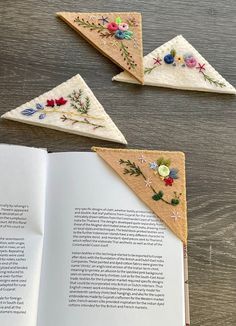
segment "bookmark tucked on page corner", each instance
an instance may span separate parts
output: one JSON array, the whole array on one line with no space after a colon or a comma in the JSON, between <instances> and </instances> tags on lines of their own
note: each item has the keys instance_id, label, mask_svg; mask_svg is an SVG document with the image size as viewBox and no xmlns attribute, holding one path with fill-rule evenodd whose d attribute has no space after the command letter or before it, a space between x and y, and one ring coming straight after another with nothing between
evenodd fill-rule
<instances>
[{"instance_id":1,"label":"bookmark tucked on page corner","mask_svg":"<svg viewBox=\"0 0 236 326\"><path fill-rule=\"evenodd\" d=\"M187 242L187 213L186 194L185 171L185 157L183 152L170 152L151 150L114 149L110 148L93 147L92 149L114 169L123 180L150 209L172 230L174 234L182 240L185 245Z\"/></svg>"}]
</instances>

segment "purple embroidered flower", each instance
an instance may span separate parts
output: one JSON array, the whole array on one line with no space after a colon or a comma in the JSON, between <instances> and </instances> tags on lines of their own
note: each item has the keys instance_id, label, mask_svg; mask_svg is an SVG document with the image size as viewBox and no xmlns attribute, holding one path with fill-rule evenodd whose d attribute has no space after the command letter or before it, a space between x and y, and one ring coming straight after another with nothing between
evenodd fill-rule
<instances>
[{"instance_id":1,"label":"purple embroidered flower","mask_svg":"<svg viewBox=\"0 0 236 326\"><path fill-rule=\"evenodd\" d=\"M45 118L47 116L45 115L47 114L43 113L39 115L39 119L41 120Z\"/></svg>"},{"instance_id":2,"label":"purple embroidered flower","mask_svg":"<svg viewBox=\"0 0 236 326\"><path fill-rule=\"evenodd\" d=\"M28 109L23 109L25 110L21 111L21 115L22 114L26 116L30 116L37 112L38 111L32 108L26 108Z\"/></svg>"},{"instance_id":3,"label":"purple embroidered flower","mask_svg":"<svg viewBox=\"0 0 236 326\"><path fill-rule=\"evenodd\" d=\"M171 54L167 54L164 58L165 63L168 64L172 64L174 62L174 58Z\"/></svg>"},{"instance_id":4,"label":"purple embroidered flower","mask_svg":"<svg viewBox=\"0 0 236 326\"><path fill-rule=\"evenodd\" d=\"M125 33L120 30L117 30L115 33L115 37L119 39L124 39L126 35L125 34Z\"/></svg>"},{"instance_id":5,"label":"purple embroidered flower","mask_svg":"<svg viewBox=\"0 0 236 326\"><path fill-rule=\"evenodd\" d=\"M44 108L44 106L42 104L38 103L36 105L36 109L39 110L45 109Z\"/></svg>"}]
</instances>

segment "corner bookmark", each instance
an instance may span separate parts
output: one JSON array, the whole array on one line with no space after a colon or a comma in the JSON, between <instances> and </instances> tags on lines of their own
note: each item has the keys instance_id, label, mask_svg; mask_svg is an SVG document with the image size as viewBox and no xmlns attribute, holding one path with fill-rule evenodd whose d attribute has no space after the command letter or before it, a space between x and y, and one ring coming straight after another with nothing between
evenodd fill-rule
<instances>
[{"instance_id":1,"label":"corner bookmark","mask_svg":"<svg viewBox=\"0 0 236 326\"><path fill-rule=\"evenodd\" d=\"M53 89L26 103L13 110L6 112L2 117L6 119L12 120L34 125L45 127L79 135L89 137L127 144L127 142L122 134L108 115L91 90L79 74L75 76Z\"/></svg>"},{"instance_id":2,"label":"corner bookmark","mask_svg":"<svg viewBox=\"0 0 236 326\"><path fill-rule=\"evenodd\" d=\"M178 89L211 92L230 94L236 94L236 89L219 74L183 36L180 35L165 43L144 57L144 85L172 88ZM135 79L128 73L125 71L115 76L114 76L112 80L130 83L137 83Z\"/></svg>"},{"instance_id":3,"label":"corner bookmark","mask_svg":"<svg viewBox=\"0 0 236 326\"><path fill-rule=\"evenodd\" d=\"M141 150L119 149L93 147L92 149L111 167L136 194L156 215L159 218L186 244L187 242L187 214L185 174L185 155L181 152L173 152Z\"/></svg>"},{"instance_id":4,"label":"corner bookmark","mask_svg":"<svg viewBox=\"0 0 236 326\"><path fill-rule=\"evenodd\" d=\"M129 72L139 83L143 83L144 74L143 69L143 56L142 33L142 21L141 14L136 12L116 12L94 13L68 12L60 12L56 14L98 50L123 69Z\"/></svg>"}]
</instances>

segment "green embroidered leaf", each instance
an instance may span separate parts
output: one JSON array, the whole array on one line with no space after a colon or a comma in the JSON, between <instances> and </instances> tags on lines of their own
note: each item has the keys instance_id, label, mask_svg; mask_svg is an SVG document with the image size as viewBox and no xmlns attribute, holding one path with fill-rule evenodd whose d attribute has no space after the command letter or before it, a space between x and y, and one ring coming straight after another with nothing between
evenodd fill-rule
<instances>
[{"instance_id":1,"label":"green embroidered leaf","mask_svg":"<svg viewBox=\"0 0 236 326\"><path fill-rule=\"evenodd\" d=\"M122 21L120 17L117 17L115 21L118 25L119 24L123 22Z\"/></svg>"},{"instance_id":2,"label":"green embroidered leaf","mask_svg":"<svg viewBox=\"0 0 236 326\"><path fill-rule=\"evenodd\" d=\"M162 191L159 191L159 192L153 195L152 198L152 199L156 201L161 200L164 194Z\"/></svg>"},{"instance_id":3,"label":"green embroidered leaf","mask_svg":"<svg viewBox=\"0 0 236 326\"><path fill-rule=\"evenodd\" d=\"M174 58L176 55L176 51L177 50L173 49L170 51L170 53Z\"/></svg>"},{"instance_id":4,"label":"green embroidered leaf","mask_svg":"<svg viewBox=\"0 0 236 326\"><path fill-rule=\"evenodd\" d=\"M178 205L179 203L180 202L178 198L174 198L171 200L171 204L174 206Z\"/></svg>"},{"instance_id":5,"label":"green embroidered leaf","mask_svg":"<svg viewBox=\"0 0 236 326\"><path fill-rule=\"evenodd\" d=\"M157 162L158 166L163 165L164 159L163 157L162 157L158 159Z\"/></svg>"},{"instance_id":6,"label":"green embroidered leaf","mask_svg":"<svg viewBox=\"0 0 236 326\"><path fill-rule=\"evenodd\" d=\"M171 160L169 159L165 160L163 160L163 165L167 166L168 168L170 166L171 162Z\"/></svg>"}]
</instances>

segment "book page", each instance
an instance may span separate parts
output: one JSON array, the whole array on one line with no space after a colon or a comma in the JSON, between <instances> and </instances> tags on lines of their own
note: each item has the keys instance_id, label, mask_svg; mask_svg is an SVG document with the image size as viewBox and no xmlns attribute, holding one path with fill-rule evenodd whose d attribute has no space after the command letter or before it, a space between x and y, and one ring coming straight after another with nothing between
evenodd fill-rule
<instances>
[{"instance_id":1,"label":"book page","mask_svg":"<svg viewBox=\"0 0 236 326\"><path fill-rule=\"evenodd\" d=\"M38 326L88 326L92 325L101 326L129 326L158 325L167 326L171 325L184 326L184 285L183 262L183 246L180 240L165 227L160 221L136 196L105 162L94 153L59 153L49 155L46 220L44 253L41 282L38 321Z\"/></svg>"},{"instance_id":2,"label":"book page","mask_svg":"<svg viewBox=\"0 0 236 326\"><path fill-rule=\"evenodd\" d=\"M43 240L45 204L47 152L43 150L11 145L0 145L0 326L36 326L37 314Z\"/></svg>"}]
</instances>

